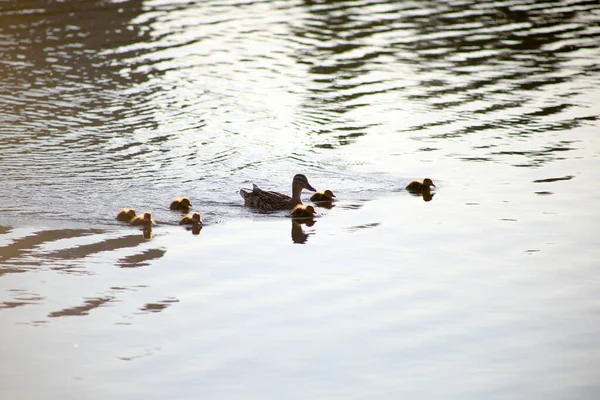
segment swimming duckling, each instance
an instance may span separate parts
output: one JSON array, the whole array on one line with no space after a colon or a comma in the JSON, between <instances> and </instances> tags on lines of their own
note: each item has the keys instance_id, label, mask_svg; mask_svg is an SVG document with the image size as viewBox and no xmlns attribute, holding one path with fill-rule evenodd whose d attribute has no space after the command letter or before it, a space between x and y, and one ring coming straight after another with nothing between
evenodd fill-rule
<instances>
[{"instance_id":1,"label":"swimming duckling","mask_svg":"<svg viewBox=\"0 0 600 400\"><path fill-rule=\"evenodd\" d=\"M408 185L406 186L406 190L411 192L418 193L422 192L425 190L429 190L431 186L436 187L432 180L428 178L425 178L422 182L420 181L413 181Z\"/></svg>"},{"instance_id":2,"label":"swimming duckling","mask_svg":"<svg viewBox=\"0 0 600 400\"><path fill-rule=\"evenodd\" d=\"M327 189L327 190L318 192L313 194L310 199L314 202L331 202L336 197L331 190Z\"/></svg>"},{"instance_id":3,"label":"swimming duckling","mask_svg":"<svg viewBox=\"0 0 600 400\"><path fill-rule=\"evenodd\" d=\"M151 212L146 212L141 216L137 216L130 221L131 224L135 226L144 226L148 227L152 225L156 225L156 222L152 219L152 215Z\"/></svg>"},{"instance_id":4,"label":"swimming duckling","mask_svg":"<svg viewBox=\"0 0 600 400\"><path fill-rule=\"evenodd\" d=\"M316 191L309 183L305 175L301 174L297 174L293 177L292 188L292 196L272 191L263 190L253 183L253 189L240 189L240 194L244 201L245 206L255 208L260 211L267 212L288 209L292 209L297 205L302 205L301 194L303 188L312 191Z\"/></svg>"},{"instance_id":5,"label":"swimming duckling","mask_svg":"<svg viewBox=\"0 0 600 400\"><path fill-rule=\"evenodd\" d=\"M177 198L173 199L171 204L170 207L171 210L178 210L187 212L191 209L192 205L190 199L186 197L182 197L184 198Z\"/></svg>"},{"instance_id":6,"label":"swimming duckling","mask_svg":"<svg viewBox=\"0 0 600 400\"><path fill-rule=\"evenodd\" d=\"M314 218L314 217L316 213L315 208L311 205L296 205L289 215L293 217L294 218Z\"/></svg>"},{"instance_id":7,"label":"swimming duckling","mask_svg":"<svg viewBox=\"0 0 600 400\"><path fill-rule=\"evenodd\" d=\"M121 209L116 218L117 220L125 222L130 222L132 219L136 217L136 213L135 209L131 209L123 208L125 209Z\"/></svg>"},{"instance_id":8,"label":"swimming duckling","mask_svg":"<svg viewBox=\"0 0 600 400\"><path fill-rule=\"evenodd\" d=\"M191 215L187 215L181 218L180 222L178 223L181 225L202 225L203 222L201 218L201 214L199 212L195 212Z\"/></svg>"}]
</instances>

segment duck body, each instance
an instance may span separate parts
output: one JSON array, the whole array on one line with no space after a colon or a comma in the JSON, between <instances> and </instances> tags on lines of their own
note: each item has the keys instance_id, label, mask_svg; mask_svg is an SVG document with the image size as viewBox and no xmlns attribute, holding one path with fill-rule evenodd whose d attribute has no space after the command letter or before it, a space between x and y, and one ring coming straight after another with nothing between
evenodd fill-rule
<instances>
[{"instance_id":1,"label":"duck body","mask_svg":"<svg viewBox=\"0 0 600 400\"><path fill-rule=\"evenodd\" d=\"M135 226L139 226L150 227L157 224L156 223L152 218L152 214L150 212L146 212L141 216L137 216L130 221L131 225Z\"/></svg>"},{"instance_id":2,"label":"duck body","mask_svg":"<svg viewBox=\"0 0 600 400\"><path fill-rule=\"evenodd\" d=\"M306 189L312 191L317 191L309 183L305 175L301 174L294 175L292 186L292 197L285 194L272 191L261 190L257 185L253 184L253 189L241 189L240 194L244 201L245 206L268 212L288 209L292 209L296 206L302 204L301 195L302 189Z\"/></svg>"},{"instance_id":3,"label":"duck body","mask_svg":"<svg viewBox=\"0 0 600 400\"><path fill-rule=\"evenodd\" d=\"M310 199L314 202L332 202L335 197L336 197L331 190L328 189L324 191L320 191L313 194Z\"/></svg>"},{"instance_id":4,"label":"duck body","mask_svg":"<svg viewBox=\"0 0 600 400\"><path fill-rule=\"evenodd\" d=\"M193 214L189 214L181 218L179 222L180 225L202 225L203 223L201 218L201 214L198 212L194 212Z\"/></svg>"},{"instance_id":5,"label":"duck body","mask_svg":"<svg viewBox=\"0 0 600 400\"><path fill-rule=\"evenodd\" d=\"M421 193L424 191L429 191L432 186L435 187L435 185L430 178L426 178L422 181L413 181L409 183L406 187L406 190L415 193Z\"/></svg>"},{"instance_id":6,"label":"duck body","mask_svg":"<svg viewBox=\"0 0 600 400\"><path fill-rule=\"evenodd\" d=\"M121 209L117 215L116 219L120 221L126 222L130 222L132 219L136 217L136 213L135 209L131 209L123 208L125 209Z\"/></svg>"},{"instance_id":7,"label":"duck body","mask_svg":"<svg viewBox=\"0 0 600 400\"><path fill-rule=\"evenodd\" d=\"M172 200L170 207L171 210L176 210L188 212L191 209L192 205L190 199L186 197L182 197L184 198L176 198Z\"/></svg>"},{"instance_id":8,"label":"duck body","mask_svg":"<svg viewBox=\"0 0 600 400\"><path fill-rule=\"evenodd\" d=\"M314 207L310 205L303 205L299 204L301 205L296 205L292 210L290 214L291 217L296 218L314 218L316 212Z\"/></svg>"}]
</instances>

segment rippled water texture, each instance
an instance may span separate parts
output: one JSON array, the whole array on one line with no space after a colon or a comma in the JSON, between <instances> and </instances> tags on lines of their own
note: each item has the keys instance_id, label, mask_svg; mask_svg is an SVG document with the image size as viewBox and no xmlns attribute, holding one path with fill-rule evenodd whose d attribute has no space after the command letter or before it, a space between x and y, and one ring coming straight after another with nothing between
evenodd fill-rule
<instances>
[{"instance_id":1,"label":"rippled water texture","mask_svg":"<svg viewBox=\"0 0 600 400\"><path fill-rule=\"evenodd\" d=\"M406 397L424 399L597 399L600 395L599 209L600 7L597 1L146 1L23 1L0 3L0 339L0 398L43 398L382 399ZM315 223L295 223L282 213L260 214L244 207L238 189L253 185L288 193L295 173L306 173L312 185L338 194L333 208L319 207ZM199 232L176 225L181 215L167 207L175 196L189 196L206 223ZM147 233L114 220L123 206L152 211L158 225ZM427 176L437 184L432 197L411 195L403 189L410 180Z\"/></svg>"}]
</instances>

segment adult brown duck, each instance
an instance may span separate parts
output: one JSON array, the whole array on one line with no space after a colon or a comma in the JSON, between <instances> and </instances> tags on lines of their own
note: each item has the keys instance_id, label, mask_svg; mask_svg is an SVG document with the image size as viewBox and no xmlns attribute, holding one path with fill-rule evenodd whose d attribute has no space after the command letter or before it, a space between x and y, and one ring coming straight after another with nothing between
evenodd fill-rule
<instances>
[{"instance_id":1,"label":"adult brown duck","mask_svg":"<svg viewBox=\"0 0 600 400\"><path fill-rule=\"evenodd\" d=\"M316 190L309 183L305 175L301 174L294 175L292 183L292 197L285 194L272 191L261 190L257 185L253 184L253 189L240 189L240 195L244 200L244 204L249 207L255 208L261 211L275 211L288 209L292 209L296 206L302 204L301 195L302 190L305 189L316 192Z\"/></svg>"}]
</instances>

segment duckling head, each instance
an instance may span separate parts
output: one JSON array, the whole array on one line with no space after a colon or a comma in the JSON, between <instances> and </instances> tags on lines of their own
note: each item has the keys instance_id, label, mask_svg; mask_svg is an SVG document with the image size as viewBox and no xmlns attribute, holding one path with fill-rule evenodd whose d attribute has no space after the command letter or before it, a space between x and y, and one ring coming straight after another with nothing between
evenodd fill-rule
<instances>
[{"instance_id":1,"label":"duckling head","mask_svg":"<svg viewBox=\"0 0 600 400\"><path fill-rule=\"evenodd\" d=\"M331 190L328 189L323 192L325 196L329 197L330 198L334 198L336 197Z\"/></svg>"},{"instance_id":2,"label":"duckling head","mask_svg":"<svg viewBox=\"0 0 600 400\"><path fill-rule=\"evenodd\" d=\"M180 200L180 205L184 207L191 208L192 206L191 202L189 198L188 198L185 197Z\"/></svg>"},{"instance_id":3,"label":"duckling head","mask_svg":"<svg viewBox=\"0 0 600 400\"><path fill-rule=\"evenodd\" d=\"M315 208L311 205L307 205L305 209L307 213L311 213L309 214L314 215L316 214L316 212Z\"/></svg>"},{"instance_id":4,"label":"duckling head","mask_svg":"<svg viewBox=\"0 0 600 400\"><path fill-rule=\"evenodd\" d=\"M152 220L152 216L151 212L145 212L143 216L143 219L147 221L151 221Z\"/></svg>"},{"instance_id":5,"label":"duckling head","mask_svg":"<svg viewBox=\"0 0 600 400\"><path fill-rule=\"evenodd\" d=\"M126 215L130 218L134 218L136 216L136 212L135 209L129 209L128 211L127 209Z\"/></svg>"},{"instance_id":6,"label":"duckling head","mask_svg":"<svg viewBox=\"0 0 600 400\"><path fill-rule=\"evenodd\" d=\"M192 221L197 224L201 224L202 223L201 214L198 212L194 212L192 215Z\"/></svg>"},{"instance_id":7,"label":"duckling head","mask_svg":"<svg viewBox=\"0 0 600 400\"><path fill-rule=\"evenodd\" d=\"M436 187L432 180L429 178L425 178L423 181L423 185L429 187L431 186Z\"/></svg>"}]
</instances>

